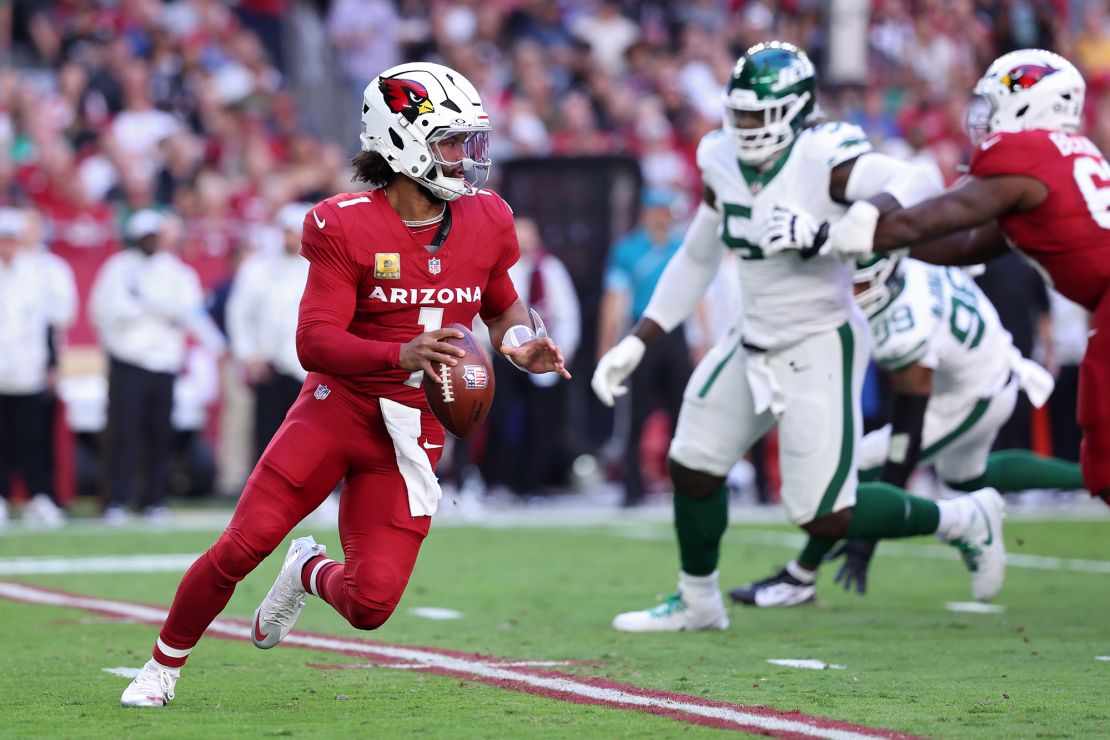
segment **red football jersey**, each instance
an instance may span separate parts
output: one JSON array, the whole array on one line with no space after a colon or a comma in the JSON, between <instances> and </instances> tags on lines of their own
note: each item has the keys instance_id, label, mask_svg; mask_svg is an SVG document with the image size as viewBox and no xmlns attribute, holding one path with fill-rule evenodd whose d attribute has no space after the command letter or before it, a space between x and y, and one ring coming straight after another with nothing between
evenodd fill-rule
<instances>
[{"instance_id":1,"label":"red football jersey","mask_svg":"<svg viewBox=\"0 0 1110 740\"><path fill-rule=\"evenodd\" d=\"M1050 278L1053 286L1065 296L1093 311L1110 280L1110 166L1096 146L1085 137L1057 131L1032 130L990 135L975 149L970 164L970 175L981 178L1002 175L1015 175L1036 178L1048 188L1048 197L1037 207L1028 211L1014 211L999 218L1000 226L1013 245L1040 265Z\"/></svg>"},{"instance_id":2,"label":"red football jersey","mask_svg":"<svg viewBox=\"0 0 1110 740\"><path fill-rule=\"evenodd\" d=\"M397 366L400 346L422 333L457 322L470 327L476 313L490 319L504 312L518 298L507 272L520 256L511 209L497 194L486 190L448 203L452 224L444 244L433 254L405 226L385 195L380 190L338 195L318 203L305 217L302 235L302 253L312 265L300 312L297 347L306 368L323 376L308 382L349 389L354 397L389 398L411 407L427 409L420 373L412 373ZM434 231L419 237L430 241Z\"/></svg>"}]
</instances>

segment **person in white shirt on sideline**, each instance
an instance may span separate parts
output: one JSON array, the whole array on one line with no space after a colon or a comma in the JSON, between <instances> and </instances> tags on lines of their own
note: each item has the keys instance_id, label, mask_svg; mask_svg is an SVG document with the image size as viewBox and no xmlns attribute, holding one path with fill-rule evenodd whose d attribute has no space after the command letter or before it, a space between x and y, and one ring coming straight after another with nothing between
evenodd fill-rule
<instances>
[{"instance_id":1,"label":"person in white shirt on sideline","mask_svg":"<svg viewBox=\"0 0 1110 740\"><path fill-rule=\"evenodd\" d=\"M170 491L175 497L196 498L210 495L215 488L216 464L212 448L204 437L210 409L219 399L220 393L219 357L204 346L194 344L188 348L184 369L175 379L173 407L171 417L174 438L170 466L172 471Z\"/></svg>"},{"instance_id":2,"label":"person in white shirt on sideline","mask_svg":"<svg viewBox=\"0 0 1110 740\"><path fill-rule=\"evenodd\" d=\"M0 526L7 522L11 472L19 472L31 497L22 514L25 522L59 527L65 520L55 496L51 453L53 418L51 356L51 334L72 322L76 307L76 289L72 272L64 262L60 264L28 248L27 241L30 224L24 212L14 208L0 208L0 492Z\"/></svg>"},{"instance_id":3,"label":"person in white shirt on sideline","mask_svg":"<svg viewBox=\"0 0 1110 740\"><path fill-rule=\"evenodd\" d=\"M307 374L297 357L296 334L300 301L308 278L309 262L299 254L303 220L312 206L308 203L289 203L279 210L276 221L282 232L282 250L276 254L253 254L243 262L232 286L227 305L227 330L232 353L255 392L254 437L255 444L254 459L258 459L280 426L299 393Z\"/></svg>"},{"instance_id":4,"label":"person in white shirt on sideline","mask_svg":"<svg viewBox=\"0 0 1110 740\"><path fill-rule=\"evenodd\" d=\"M26 221L24 248L38 263L45 276L46 300L56 321L49 327L47 332L48 350L47 386L41 398L43 423L38 430L40 447L45 457L52 481L55 468L54 432L57 410L56 396L59 368L65 337L65 331L77 315L78 296L74 272L66 260L48 249L44 241L44 224L41 214L31 208L23 211ZM65 524L65 511L52 488L44 493L34 495L22 512L24 522L30 525L56 528Z\"/></svg>"},{"instance_id":5,"label":"person in white shirt on sideline","mask_svg":"<svg viewBox=\"0 0 1110 740\"><path fill-rule=\"evenodd\" d=\"M138 495L139 506L151 520L166 519L166 475L172 439L171 417L174 377L183 369L188 335L217 352L223 352L223 337L205 311L198 274L173 254L180 231L176 218L146 208L135 213L125 225L125 240L130 247L108 258L96 276L90 298L90 315L109 358L109 395L107 441L107 478L105 519L114 525L126 522L141 468L143 485Z\"/></svg>"}]
</instances>

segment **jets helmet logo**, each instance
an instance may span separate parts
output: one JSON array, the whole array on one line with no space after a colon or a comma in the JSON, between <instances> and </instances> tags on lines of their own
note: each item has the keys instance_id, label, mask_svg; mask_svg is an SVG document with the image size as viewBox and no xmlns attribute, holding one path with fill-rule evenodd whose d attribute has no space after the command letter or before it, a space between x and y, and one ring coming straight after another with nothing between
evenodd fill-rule
<instances>
[{"instance_id":1,"label":"jets helmet logo","mask_svg":"<svg viewBox=\"0 0 1110 740\"><path fill-rule=\"evenodd\" d=\"M1001 83L1013 92L1030 88L1044 78L1060 70L1046 64L1023 64L1015 67L1001 78Z\"/></svg>"},{"instance_id":2,"label":"jets helmet logo","mask_svg":"<svg viewBox=\"0 0 1110 740\"><path fill-rule=\"evenodd\" d=\"M428 96L428 92L425 86L413 80L400 78L384 78L379 79L379 89L387 105L392 112L400 114L411 124L419 115L434 112L434 106Z\"/></svg>"}]
</instances>

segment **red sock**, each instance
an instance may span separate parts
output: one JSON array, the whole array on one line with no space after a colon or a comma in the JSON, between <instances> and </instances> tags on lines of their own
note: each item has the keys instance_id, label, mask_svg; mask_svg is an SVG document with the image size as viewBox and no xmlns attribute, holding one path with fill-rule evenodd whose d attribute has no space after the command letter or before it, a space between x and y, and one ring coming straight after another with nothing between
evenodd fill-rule
<instances>
[{"instance_id":1,"label":"red sock","mask_svg":"<svg viewBox=\"0 0 1110 740\"><path fill-rule=\"evenodd\" d=\"M306 592L324 598L320 590L325 574L337 568L342 572L342 565L322 555L317 555L306 562L301 571L302 585Z\"/></svg>"}]
</instances>

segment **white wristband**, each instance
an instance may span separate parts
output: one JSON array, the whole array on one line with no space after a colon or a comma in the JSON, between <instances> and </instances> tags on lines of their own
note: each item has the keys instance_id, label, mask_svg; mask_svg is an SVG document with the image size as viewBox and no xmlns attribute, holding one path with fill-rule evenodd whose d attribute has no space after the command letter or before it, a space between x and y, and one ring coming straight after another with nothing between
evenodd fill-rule
<instances>
[{"instance_id":1,"label":"white wristband","mask_svg":"<svg viewBox=\"0 0 1110 740\"><path fill-rule=\"evenodd\" d=\"M828 243L833 251L844 256L856 259L864 259L872 254L874 235L881 212L870 202L861 200L854 203L841 218L829 224Z\"/></svg>"},{"instance_id":2,"label":"white wristband","mask_svg":"<svg viewBox=\"0 0 1110 740\"><path fill-rule=\"evenodd\" d=\"M508 343L513 347L520 347L525 343L537 337L536 332L530 327L523 325L514 325L506 331L502 344ZM514 366L523 371L528 371L516 363L512 356L505 355Z\"/></svg>"}]
</instances>

